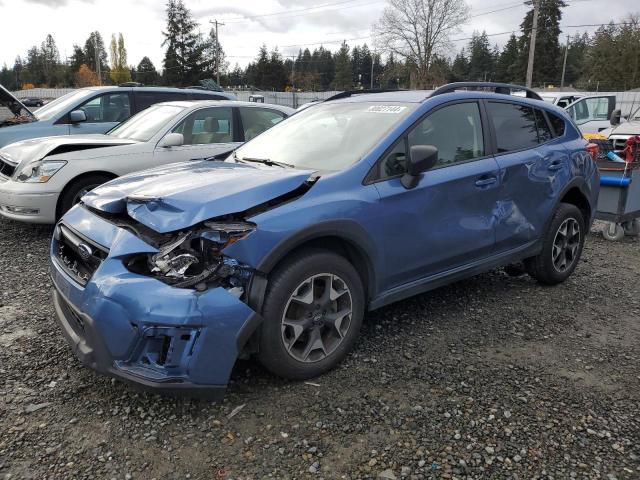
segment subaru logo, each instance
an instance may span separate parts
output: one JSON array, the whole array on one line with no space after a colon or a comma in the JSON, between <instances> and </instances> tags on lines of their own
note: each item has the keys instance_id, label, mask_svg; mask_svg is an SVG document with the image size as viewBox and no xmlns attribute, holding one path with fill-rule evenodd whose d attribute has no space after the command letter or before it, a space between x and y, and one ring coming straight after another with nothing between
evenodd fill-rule
<instances>
[{"instance_id":1,"label":"subaru logo","mask_svg":"<svg viewBox=\"0 0 640 480\"><path fill-rule=\"evenodd\" d=\"M91 247L83 243L81 243L77 246L77 250L79 255L82 260L86 261L91 257L93 253Z\"/></svg>"}]
</instances>

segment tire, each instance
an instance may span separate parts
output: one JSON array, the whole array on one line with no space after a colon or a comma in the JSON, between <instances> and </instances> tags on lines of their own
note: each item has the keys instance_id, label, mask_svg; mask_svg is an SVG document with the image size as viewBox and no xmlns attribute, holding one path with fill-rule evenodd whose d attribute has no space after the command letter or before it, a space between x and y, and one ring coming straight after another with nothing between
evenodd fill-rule
<instances>
[{"instance_id":1,"label":"tire","mask_svg":"<svg viewBox=\"0 0 640 480\"><path fill-rule=\"evenodd\" d=\"M271 372L281 377L294 380L304 380L323 374L338 365L352 348L361 327L365 305L365 294L361 278L350 262L340 255L320 249L305 249L294 255L276 269L270 279L263 310L264 321L261 330L258 359ZM334 300L321 296L330 283ZM349 308L351 313L343 316Z\"/></svg>"},{"instance_id":2,"label":"tire","mask_svg":"<svg viewBox=\"0 0 640 480\"><path fill-rule=\"evenodd\" d=\"M102 184L112 179L112 177L100 174L89 174L73 181L66 186L58 202L57 215L57 220L61 218L66 212L78 202L83 191L85 193Z\"/></svg>"},{"instance_id":3,"label":"tire","mask_svg":"<svg viewBox=\"0 0 640 480\"><path fill-rule=\"evenodd\" d=\"M606 240L613 241L618 241L622 239L625 235L625 230L620 224L613 222L608 222L602 232L603 236Z\"/></svg>"},{"instance_id":4,"label":"tire","mask_svg":"<svg viewBox=\"0 0 640 480\"><path fill-rule=\"evenodd\" d=\"M541 252L536 256L525 260L525 266L529 274L540 283L546 285L555 285L563 282L572 274L580 259L585 239L586 232L584 219L579 209L571 204L561 203L556 210L548 228L542 240L543 244Z\"/></svg>"}]
</instances>

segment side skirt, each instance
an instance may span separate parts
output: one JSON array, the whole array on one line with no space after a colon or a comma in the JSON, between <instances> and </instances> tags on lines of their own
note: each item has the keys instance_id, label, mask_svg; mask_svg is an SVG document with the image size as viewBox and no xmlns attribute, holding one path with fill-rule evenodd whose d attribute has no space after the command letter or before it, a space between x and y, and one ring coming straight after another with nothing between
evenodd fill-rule
<instances>
[{"instance_id":1,"label":"side skirt","mask_svg":"<svg viewBox=\"0 0 640 480\"><path fill-rule=\"evenodd\" d=\"M473 276L510 263L515 263L539 253L541 246L538 239L523 246L458 267L423 278L382 292L369 303L368 310L374 310L397 301L438 288L447 284Z\"/></svg>"}]
</instances>

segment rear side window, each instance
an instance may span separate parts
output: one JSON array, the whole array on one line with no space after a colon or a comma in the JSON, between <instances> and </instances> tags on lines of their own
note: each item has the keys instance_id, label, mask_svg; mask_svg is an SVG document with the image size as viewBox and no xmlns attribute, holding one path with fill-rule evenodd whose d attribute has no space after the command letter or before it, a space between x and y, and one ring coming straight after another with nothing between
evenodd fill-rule
<instances>
[{"instance_id":1,"label":"rear side window","mask_svg":"<svg viewBox=\"0 0 640 480\"><path fill-rule=\"evenodd\" d=\"M564 135L565 131L565 120L557 115L550 112L546 112L552 127L557 137Z\"/></svg>"},{"instance_id":2,"label":"rear side window","mask_svg":"<svg viewBox=\"0 0 640 480\"><path fill-rule=\"evenodd\" d=\"M487 107L489 116L494 126L498 153L503 153L532 148L538 145L538 134L534 109L528 106L501 102L488 102Z\"/></svg>"},{"instance_id":3,"label":"rear side window","mask_svg":"<svg viewBox=\"0 0 640 480\"><path fill-rule=\"evenodd\" d=\"M135 92L136 106L138 112L143 110L154 104L163 102L189 100L189 96L185 93L173 92Z\"/></svg>"},{"instance_id":4,"label":"rear side window","mask_svg":"<svg viewBox=\"0 0 640 480\"><path fill-rule=\"evenodd\" d=\"M553 137L551 130L546 120L542 111L538 109L535 109L535 113L536 121L538 132L538 137L539 143L545 143L551 140Z\"/></svg>"},{"instance_id":5,"label":"rear side window","mask_svg":"<svg viewBox=\"0 0 640 480\"><path fill-rule=\"evenodd\" d=\"M253 107L242 107L239 109L244 131L244 135L245 141L249 141L281 121L285 118L284 114L281 112L269 109Z\"/></svg>"}]
</instances>

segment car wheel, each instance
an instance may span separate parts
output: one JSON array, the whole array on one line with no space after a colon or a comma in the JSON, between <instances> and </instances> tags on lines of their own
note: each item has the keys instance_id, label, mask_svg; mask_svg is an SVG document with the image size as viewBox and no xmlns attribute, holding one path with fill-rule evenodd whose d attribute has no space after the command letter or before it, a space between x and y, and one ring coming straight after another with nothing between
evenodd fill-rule
<instances>
[{"instance_id":1,"label":"car wheel","mask_svg":"<svg viewBox=\"0 0 640 480\"><path fill-rule=\"evenodd\" d=\"M603 236L606 240L613 241L618 241L622 239L625 235L625 229L619 224L615 222L608 222L604 229L602 231Z\"/></svg>"},{"instance_id":2,"label":"car wheel","mask_svg":"<svg viewBox=\"0 0 640 480\"><path fill-rule=\"evenodd\" d=\"M359 332L363 320L365 297L362 282L355 268L342 256L324 250L308 249L295 255L278 268L270 278L263 310L263 322L260 339L259 361L271 372L284 378L301 380L315 377L335 367L351 349Z\"/></svg>"},{"instance_id":3,"label":"car wheel","mask_svg":"<svg viewBox=\"0 0 640 480\"><path fill-rule=\"evenodd\" d=\"M57 215L58 219L62 217L67 211L80 201L80 200L84 195L98 186L112 179L109 176L99 174L92 174L80 178L72 182L66 187L61 196L58 204Z\"/></svg>"},{"instance_id":4,"label":"car wheel","mask_svg":"<svg viewBox=\"0 0 640 480\"><path fill-rule=\"evenodd\" d=\"M526 260L525 265L529 274L541 284L554 285L565 281L573 272L581 255L585 239L585 224L582 214L578 208L570 204L561 203L556 210L548 229L542 240L543 244L541 252L536 256Z\"/></svg>"}]
</instances>

